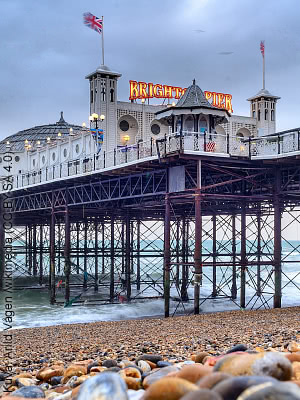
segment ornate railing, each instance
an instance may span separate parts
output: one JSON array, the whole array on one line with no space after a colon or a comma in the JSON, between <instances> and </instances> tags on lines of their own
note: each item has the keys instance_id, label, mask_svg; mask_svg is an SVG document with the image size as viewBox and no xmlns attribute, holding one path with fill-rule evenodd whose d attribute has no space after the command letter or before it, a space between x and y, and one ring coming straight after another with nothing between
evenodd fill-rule
<instances>
[{"instance_id":1,"label":"ornate railing","mask_svg":"<svg viewBox=\"0 0 300 400\"><path fill-rule=\"evenodd\" d=\"M141 160L162 158L169 154L176 152L193 152L202 153L209 156L234 156L251 158L276 157L279 155L296 152L300 152L300 128L295 130L283 132L279 134L264 137L247 139L214 133L204 133L184 131L170 134L156 140L141 141L131 146L120 146L112 151L107 152L103 151L92 156L77 159L21 174L14 178L14 187L19 188L31 185L76 175L86 174L109 168L114 168L126 164L139 162Z\"/></svg>"}]
</instances>

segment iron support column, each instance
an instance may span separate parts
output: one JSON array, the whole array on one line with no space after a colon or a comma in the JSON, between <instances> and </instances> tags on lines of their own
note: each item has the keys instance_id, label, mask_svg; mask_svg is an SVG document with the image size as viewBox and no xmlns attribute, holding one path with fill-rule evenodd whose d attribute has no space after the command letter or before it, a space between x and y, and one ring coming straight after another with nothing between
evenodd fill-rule
<instances>
[{"instance_id":1,"label":"iron support column","mask_svg":"<svg viewBox=\"0 0 300 400\"><path fill-rule=\"evenodd\" d=\"M281 299L282 295L281 290L282 290L281 261L281 216L280 201L279 194L281 186L281 178L280 169L277 167L274 172L275 172L275 181L274 202L273 200L274 206L274 280L275 284L274 303L273 302L274 308L281 308Z\"/></svg>"},{"instance_id":2,"label":"iron support column","mask_svg":"<svg viewBox=\"0 0 300 400\"><path fill-rule=\"evenodd\" d=\"M237 297L237 284L236 265L236 217L233 213L232 218L232 278L231 297L232 299L236 299Z\"/></svg>"},{"instance_id":3,"label":"iron support column","mask_svg":"<svg viewBox=\"0 0 300 400\"><path fill-rule=\"evenodd\" d=\"M137 221L137 278L136 276L137 282L136 281L137 286L137 289L139 292L140 288L140 226L141 222L139 218Z\"/></svg>"},{"instance_id":4,"label":"iron support column","mask_svg":"<svg viewBox=\"0 0 300 400\"><path fill-rule=\"evenodd\" d=\"M105 272L105 225L104 220L101 225L102 229L102 274L106 273Z\"/></svg>"},{"instance_id":5,"label":"iron support column","mask_svg":"<svg viewBox=\"0 0 300 400\"><path fill-rule=\"evenodd\" d=\"M44 225L41 224L40 227L40 244L39 248L40 252L39 263L39 284L42 285L43 281L43 239L44 241L43 235L43 231Z\"/></svg>"},{"instance_id":6,"label":"iron support column","mask_svg":"<svg viewBox=\"0 0 300 400\"><path fill-rule=\"evenodd\" d=\"M55 217L53 203L53 199L52 202L51 216L50 223L50 303L53 304L55 303Z\"/></svg>"},{"instance_id":7,"label":"iron support column","mask_svg":"<svg viewBox=\"0 0 300 400\"><path fill-rule=\"evenodd\" d=\"M115 258L115 254L114 241L115 243L114 235L115 223L114 216L111 217L111 221L110 244L110 301L113 302L114 298L114 268Z\"/></svg>"},{"instance_id":8,"label":"iron support column","mask_svg":"<svg viewBox=\"0 0 300 400\"><path fill-rule=\"evenodd\" d=\"M164 305L165 317L169 317L170 309L169 311L170 305L170 264L171 260L170 243L171 245L170 238L170 230L171 226L170 209L170 201L168 193L165 197L165 208L164 231Z\"/></svg>"},{"instance_id":9,"label":"iron support column","mask_svg":"<svg viewBox=\"0 0 300 400\"><path fill-rule=\"evenodd\" d=\"M195 242L194 261L195 265L194 286L194 314L199 314L200 308L199 309L200 295L200 285L202 281L202 225L201 202L201 195L199 190L196 190L195 199Z\"/></svg>"},{"instance_id":10,"label":"iron support column","mask_svg":"<svg viewBox=\"0 0 300 400\"><path fill-rule=\"evenodd\" d=\"M243 200L241 211L241 280L240 301L240 306L241 308L245 308L246 304L246 267L247 263L246 256L246 210L245 203Z\"/></svg>"},{"instance_id":11,"label":"iron support column","mask_svg":"<svg viewBox=\"0 0 300 400\"><path fill-rule=\"evenodd\" d=\"M37 276L37 239L36 241L37 237L36 238L37 232L36 225L33 225L32 230L32 245L33 255L32 253L33 261L33 276Z\"/></svg>"},{"instance_id":12,"label":"iron support column","mask_svg":"<svg viewBox=\"0 0 300 400\"><path fill-rule=\"evenodd\" d=\"M88 228L88 222L86 219L84 222L84 264L83 283L83 288L86 289L87 287L87 265L88 249L87 244L88 238L87 240Z\"/></svg>"},{"instance_id":13,"label":"iron support column","mask_svg":"<svg viewBox=\"0 0 300 400\"><path fill-rule=\"evenodd\" d=\"M98 221L96 221L95 224L95 280L94 291L98 291L98 286L99 274L98 267L99 269L98 256Z\"/></svg>"},{"instance_id":14,"label":"iron support column","mask_svg":"<svg viewBox=\"0 0 300 400\"><path fill-rule=\"evenodd\" d=\"M213 284L212 297L216 297L217 295L217 274L216 263L217 259L216 254L216 239L217 241L216 234L216 214L214 213L212 217L213 231L213 236L212 234L213 240L212 246L213 258Z\"/></svg>"},{"instance_id":15,"label":"iron support column","mask_svg":"<svg viewBox=\"0 0 300 400\"><path fill-rule=\"evenodd\" d=\"M125 253L125 265L126 283L127 301L129 302L131 298L131 270L130 259L131 251L130 253L131 247L131 242L130 244L131 234L130 229L131 225L130 216L126 214L126 241L125 246L126 244Z\"/></svg>"},{"instance_id":16,"label":"iron support column","mask_svg":"<svg viewBox=\"0 0 300 400\"><path fill-rule=\"evenodd\" d=\"M182 259L181 257L182 263L181 268L182 276L181 295L181 299L182 301L186 301L188 300L187 287L187 275L186 270L187 266L185 265L184 265L186 261L186 236L187 232L186 221L185 217L183 217L182 222Z\"/></svg>"},{"instance_id":17,"label":"iron support column","mask_svg":"<svg viewBox=\"0 0 300 400\"><path fill-rule=\"evenodd\" d=\"M257 259L258 263L257 268L257 296L261 296L261 264L260 266L261 258L261 214L260 209L259 212L257 214Z\"/></svg>"},{"instance_id":18,"label":"iron support column","mask_svg":"<svg viewBox=\"0 0 300 400\"><path fill-rule=\"evenodd\" d=\"M65 264L64 268L65 276L65 301L69 303L70 297L70 275L71 269L70 250L71 242L70 227L70 223L69 210L68 205L66 205L65 210L65 235L64 254L64 258ZM67 192L66 195L66 204L68 204L67 197Z\"/></svg>"}]
</instances>

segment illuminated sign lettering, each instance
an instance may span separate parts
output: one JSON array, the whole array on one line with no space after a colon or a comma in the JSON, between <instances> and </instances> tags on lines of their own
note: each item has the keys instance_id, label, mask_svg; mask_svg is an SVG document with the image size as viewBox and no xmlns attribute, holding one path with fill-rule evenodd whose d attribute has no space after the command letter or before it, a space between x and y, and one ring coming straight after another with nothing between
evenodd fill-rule
<instances>
[{"instance_id":1,"label":"illuminated sign lettering","mask_svg":"<svg viewBox=\"0 0 300 400\"><path fill-rule=\"evenodd\" d=\"M157 84L141 82L130 80L130 94L129 99L132 100L138 99L161 98L178 99L186 92L186 88ZM232 105L232 95L228 94L205 91L204 94L207 100L214 106L221 109L225 109L232 113L233 112Z\"/></svg>"}]
</instances>

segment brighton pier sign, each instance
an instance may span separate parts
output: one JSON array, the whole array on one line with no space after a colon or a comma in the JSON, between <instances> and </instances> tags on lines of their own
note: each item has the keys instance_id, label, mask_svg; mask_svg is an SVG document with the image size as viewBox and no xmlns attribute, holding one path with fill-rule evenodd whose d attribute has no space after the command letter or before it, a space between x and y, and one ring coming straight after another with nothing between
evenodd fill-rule
<instances>
[{"instance_id":1,"label":"brighton pier sign","mask_svg":"<svg viewBox=\"0 0 300 400\"><path fill-rule=\"evenodd\" d=\"M160 98L179 99L185 92L187 88L182 88L174 86L141 82L130 80L130 95L129 99L132 100L139 99ZM232 95L228 94L206 91L205 90L204 94L207 100L214 106L221 109L226 109L231 113L233 112L232 105Z\"/></svg>"}]
</instances>

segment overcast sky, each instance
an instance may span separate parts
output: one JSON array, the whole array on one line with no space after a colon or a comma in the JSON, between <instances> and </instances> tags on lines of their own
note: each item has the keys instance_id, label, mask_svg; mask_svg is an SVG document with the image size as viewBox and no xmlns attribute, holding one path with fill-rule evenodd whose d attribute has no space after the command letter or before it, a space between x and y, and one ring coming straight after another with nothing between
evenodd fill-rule
<instances>
[{"instance_id":1,"label":"overcast sky","mask_svg":"<svg viewBox=\"0 0 300 400\"><path fill-rule=\"evenodd\" d=\"M234 114L249 116L249 105L246 99L255 94L262 88L262 58L259 47L261 40L265 40L266 66L266 88L273 94L281 97L277 109L277 129L284 130L300 126L299 107L300 46L299 1L293 0L151 0L0 0L1 73L0 78L0 138L5 137L20 130L43 124L54 123L59 119L59 113L62 109L67 122L78 124L88 120L89 108L88 81L83 78L101 64L101 35L86 27L82 21L82 14L88 11L99 17L104 14L105 64L123 74L119 81L118 100L129 100L129 79L187 87L194 77L202 89L232 94ZM221 56L222 51L233 53Z\"/></svg>"}]
</instances>

